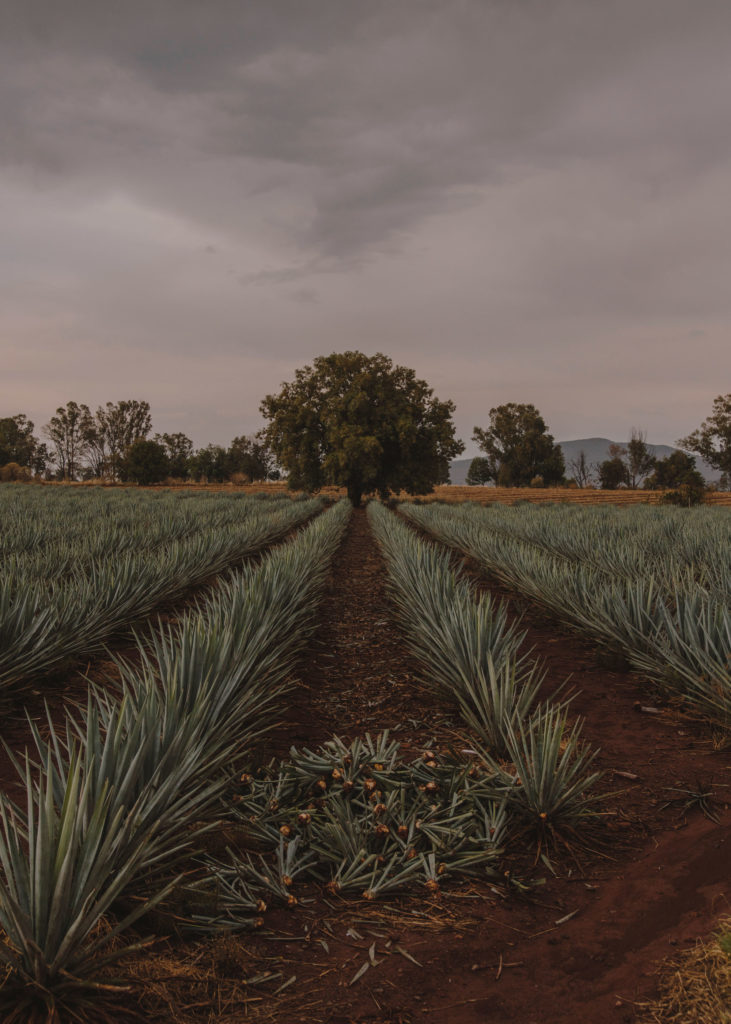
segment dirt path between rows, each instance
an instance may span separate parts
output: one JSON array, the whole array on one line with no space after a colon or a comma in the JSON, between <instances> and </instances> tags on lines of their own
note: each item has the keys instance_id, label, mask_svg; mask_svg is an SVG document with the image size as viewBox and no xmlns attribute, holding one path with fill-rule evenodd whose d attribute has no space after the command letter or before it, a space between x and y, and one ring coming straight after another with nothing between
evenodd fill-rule
<instances>
[{"instance_id":1,"label":"dirt path between rows","mask_svg":"<svg viewBox=\"0 0 731 1024\"><path fill-rule=\"evenodd\" d=\"M419 966L378 946L379 920L364 903L315 904L308 910L308 935L327 935L329 955L319 948L315 959L326 972L314 979L309 954L289 949L287 963L307 993L307 1011L299 1016L296 1002L286 999L270 1019L289 1024L301 1022L410 1024L419 1020L451 1024L577 1024L616 1024L636 1020L635 1004L654 995L656 962L704 936L731 904L731 812L720 806L721 824L711 822L676 789L696 788L696 781L714 783L717 795L731 794L728 754L714 750L707 732L670 709L656 706L638 675L599 668L594 648L520 601L529 644L549 668L544 690L549 696L570 676L575 695L571 712L585 717L585 739L603 748L598 760L605 773L607 854L553 857L554 878L542 863L536 871L546 884L521 898L499 887L472 883L434 897L407 897L382 910L381 935L398 933L399 945L419 960ZM273 748L281 757L291 745L312 747L336 732L345 738L389 728L410 755L431 744L445 750L461 727L451 708L437 706L418 684L419 671L394 625L387 598L385 568L364 512L356 511L334 566L317 633L301 666L301 682ZM379 964L356 983L349 984L359 964L366 961L374 935ZM293 938L301 934L293 917L284 915L276 923ZM363 941L345 944L347 923L355 919Z\"/></svg>"}]
</instances>

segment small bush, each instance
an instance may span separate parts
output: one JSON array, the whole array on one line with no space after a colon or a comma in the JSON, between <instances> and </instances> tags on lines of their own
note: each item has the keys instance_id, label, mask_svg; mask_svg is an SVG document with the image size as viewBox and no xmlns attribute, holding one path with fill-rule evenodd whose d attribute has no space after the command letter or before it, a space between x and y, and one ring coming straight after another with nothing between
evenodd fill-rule
<instances>
[{"instance_id":1,"label":"small bush","mask_svg":"<svg viewBox=\"0 0 731 1024\"><path fill-rule=\"evenodd\" d=\"M18 464L14 462L10 462L0 468L0 481L5 482L25 482L31 480L31 472L29 468Z\"/></svg>"},{"instance_id":2,"label":"small bush","mask_svg":"<svg viewBox=\"0 0 731 1024\"><path fill-rule=\"evenodd\" d=\"M668 504L687 507L703 504L705 497L705 487L693 482L682 484L676 489L665 492L660 499L660 504Z\"/></svg>"}]
</instances>

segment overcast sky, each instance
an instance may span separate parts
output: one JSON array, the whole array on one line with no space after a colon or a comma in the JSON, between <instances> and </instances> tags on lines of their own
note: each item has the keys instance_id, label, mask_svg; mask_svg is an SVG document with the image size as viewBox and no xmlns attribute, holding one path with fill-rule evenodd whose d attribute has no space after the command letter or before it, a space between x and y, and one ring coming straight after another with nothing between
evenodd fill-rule
<instances>
[{"instance_id":1,"label":"overcast sky","mask_svg":"<svg viewBox=\"0 0 731 1024\"><path fill-rule=\"evenodd\" d=\"M700 425L718 394L731 391L731 8L727 0L141 0L2 0L0 25L0 416L24 411L40 426L69 398L95 406L128 397L149 400L156 431L184 431L198 444L227 442L262 425L258 402L318 354L357 348L414 368L442 398L456 401L458 434L468 443L474 424L487 425L490 407L512 400L537 404L557 440L602 435L622 440L637 426L655 443L670 443Z\"/></svg>"}]
</instances>

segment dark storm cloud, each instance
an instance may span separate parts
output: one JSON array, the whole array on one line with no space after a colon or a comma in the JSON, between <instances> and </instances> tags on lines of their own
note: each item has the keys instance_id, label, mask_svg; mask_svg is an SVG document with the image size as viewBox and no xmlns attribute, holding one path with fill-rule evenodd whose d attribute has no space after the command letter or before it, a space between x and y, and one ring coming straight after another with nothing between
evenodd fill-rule
<instances>
[{"instance_id":1,"label":"dark storm cloud","mask_svg":"<svg viewBox=\"0 0 731 1024\"><path fill-rule=\"evenodd\" d=\"M348 347L382 349L416 368L460 401L463 433L499 400L534 400L567 434L608 431L635 410L637 380L672 395L679 412L673 420L665 399L647 415L663 441L690 430L707 411L720 374L716 366L692 394L677 369L690 336L707 363L723 361L729 317L729 120L731 16L725 2L681 0L405 0L362 4L328 0L103 3L12 0L3 4L0 47L0 198L8 211L0 252L4 268L2 336L45 353L51 345L85 353L85 377L99 402L107 399L103 362L121 347L181 358L193 381L201 378L203 353L251 360L237 392L255 412L259 397L319 351ZM603 371L610 346L636 364L618 402ZM573 423L567 404L587 390L605 395ZM478 405L463 359L484 374L491 397ZM231 425L239 414L232 393L222 396ZM608 426L586 422L601 407Z\"/></svg>"}]
</instances>

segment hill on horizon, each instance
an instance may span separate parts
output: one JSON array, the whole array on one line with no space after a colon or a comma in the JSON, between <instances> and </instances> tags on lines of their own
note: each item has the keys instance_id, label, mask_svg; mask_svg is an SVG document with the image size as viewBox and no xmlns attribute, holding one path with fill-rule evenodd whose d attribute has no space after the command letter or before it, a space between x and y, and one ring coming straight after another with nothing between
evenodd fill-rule
<instances>
[{"instance_id":1,"label":"hill on horizon","mask_svg":"<svg viewBox=\"0 0 731 1024\"><path fill-rule=\"evenodd\" d=\"M559 442L565 460L567 477L571 477L570 462L577 458L583 449L587 463L597 465L609 457L609 449L611 444L626 445L627 441L613 441L607 438L594 437ZM450 484L465 486L471 459L453 460L450 466ZM708 483L717 483L721 474L699 457L695 457L696 466ZM647 447L657 459L662 459L679 450L675 447L661 444L657 445L648 443Z\"/></svg>"}]
</instances>

